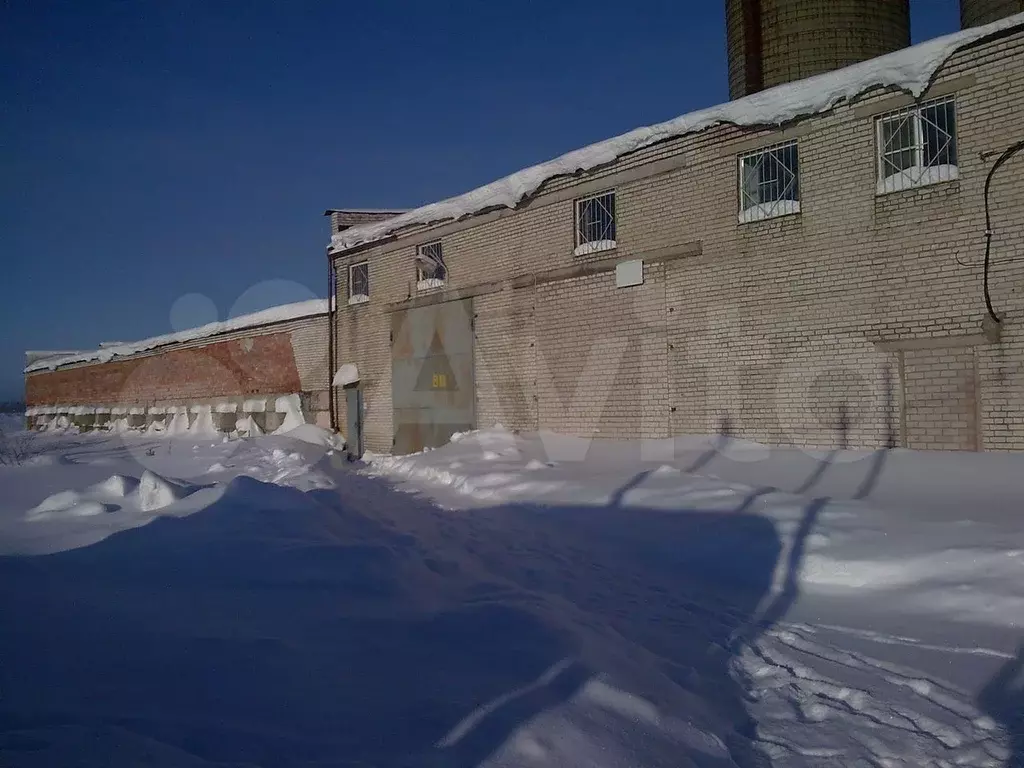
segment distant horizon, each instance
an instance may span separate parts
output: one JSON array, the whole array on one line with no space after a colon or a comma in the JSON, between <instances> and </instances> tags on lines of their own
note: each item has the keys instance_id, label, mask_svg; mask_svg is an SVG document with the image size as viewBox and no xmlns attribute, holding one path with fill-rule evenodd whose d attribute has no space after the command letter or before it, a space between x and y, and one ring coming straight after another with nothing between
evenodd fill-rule
<instances>
[{"instance_id":1,"label":"distant horizon","mask_svg":"<svg viewBox=\"0 0 1024 768\"><path fill-rule=\"evenodd\" d=\"M458 0L441 10L387 1L351 13L329 2L286 6L264 1L197 6L131 5L102 0L78 6L13 0L0 31L0 84L9 105L8 138L0 152L9 170L0 181L0 250L7 258L10 289L0 312L0 400L21 400L25 350L93 350L103 341L134 341L281 304L325 296L326 208L405 210L450 197L593 142L728 100L723 3L717 0L691 9L656 1L623 16L617 2L566 0L555 8L511 8ZM959 29L957 0L911 0L914 43ZM610 39L593 61L556 41Z\"/></svg>"}]
</instances>

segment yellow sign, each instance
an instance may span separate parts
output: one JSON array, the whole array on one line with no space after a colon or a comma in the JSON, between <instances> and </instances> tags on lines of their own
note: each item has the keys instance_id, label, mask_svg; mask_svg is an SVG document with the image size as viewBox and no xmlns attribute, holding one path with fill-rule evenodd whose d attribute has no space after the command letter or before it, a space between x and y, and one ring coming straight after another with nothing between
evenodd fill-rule
<instances>
[{"instance_id":1,"label":"yellow sign","mask_svg":"<svg viewBox=\"0 0 1024 768\"><path fill-rule=\"evenodd\" d=\"M438 389L447 389L447 375L443 373L434 373L432 377L432 384L433 388Z\"/></svg>"}]
</instances>

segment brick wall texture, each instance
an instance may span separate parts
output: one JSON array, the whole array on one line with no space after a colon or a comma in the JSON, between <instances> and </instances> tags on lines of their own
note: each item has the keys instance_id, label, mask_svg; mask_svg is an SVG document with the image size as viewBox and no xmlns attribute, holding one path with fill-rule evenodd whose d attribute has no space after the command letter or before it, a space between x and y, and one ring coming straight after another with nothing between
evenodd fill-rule
<instances>
[{"instance_id":1,"label":"brick wall texture","mask_svg":"<svg viewBox=\"0 0 1024 768\"><path fill-rule=\"evenodd\" d=\"M141 354L100 363L85 363L25 375L27 406L54 405L135 406L203 403L214 400L327 391L327 322L325 316L295 320L155 349Z\"/></svg>"},{"instance_id":2,"label":"brick wall texture","mask_svg":"<svg viewBox=\"0 0 1024 768\"><path fill-rule=\"evenodd\" d=\"M1024 34L1017 31L958 52L940 69L928 95L953 93L956 103L959 177L951 181L878 195L875 117L898 106L899 94L885 90L776 131L720 126L641 150L595 172L550 181L524 206L451 224L407 230L394 239L339 257L338 363L355 362L363 375L366 447L388 451L393 437L389 340L390 314L425 298L415 285L415 245L440 238L450 274L436 300L473 293L477 426L499 423L522 430L548 429L584 436L648 438L729 430L736 435L774 444L1024 449L1024 152L1007 162L992 181L992 301L1002 318L999 342L985 340L983 329L984 183L996 155L1020 138L1024 117ZM799 143L801 212L746 224L738 221L737 155L791 137ZM606 188L616 190L617 248L591 256L574 257L574 196ZM644 259L644 284L616 289L614 271L550 278L550 272L608 259ZM347 264L369 260L370 302L346 305Z\"/></svg>"},{"instance_id":3,"label":"brick wall texture","mask_svg":"<svg viewBox=\"0 0 1024 768\"><path fill-rule=\"evenodd\" d=\"M961 0L960 5L961 26L965 28L973 26L978 26L990 23L1014 14L1024 12L1024 0Z\"/></svg>"},{"instance_id":4,"label":"brick wall texture","mask_svg":"<svg viewBox=\"0 0 1024 768\"><path fill-rule=\"evenodd\" d=\"M975 350L946 349L906 351L904 363L906 399L905 433L907 447L919 449L951 449L970 450L976 448L978 438L976 386L977 364Z\"/></svg>"},{"instance_id":5,"label":"brick wall texture","mask_svg":"<svg viewBox=\"0 0 1024 768\"><path fill-rule=\"evenodd\" d=\"M726 11L730 92L735 99L760 90L746 79L748 52L759 56L763 89L826 72L904 48L910 44L910 12L908 0L726 0ZM748 51L748 24L760 19L759 28L753 39L760 41L759 52ZM753 16L747 6L758 6Z\"/></svg>"}]
</instances>

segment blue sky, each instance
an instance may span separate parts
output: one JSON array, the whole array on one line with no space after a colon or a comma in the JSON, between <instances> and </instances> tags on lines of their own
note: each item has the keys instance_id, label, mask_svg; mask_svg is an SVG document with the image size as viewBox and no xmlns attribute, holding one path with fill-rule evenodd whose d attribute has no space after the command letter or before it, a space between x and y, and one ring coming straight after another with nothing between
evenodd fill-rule
<instances>
[{"instance_id":1,"label":"blue sky","mask_svg":"<svg viewBox=\"0 0 1024 768\"><path fill-rule=\"evenodd\" d=\"M579 146L727 99L722 0L646 0L627 4L610 0L497 3L466 0L343 2L240 0L149 2L7 0L0 10L0 256L4 282L0 312L0 400L21 396L24 349L93 348L100 341L134 339L324 293L327 207L410 207L450 196ZM914 42L957 29L957 0L911 0Z\"/></svg>"}]
</instances>

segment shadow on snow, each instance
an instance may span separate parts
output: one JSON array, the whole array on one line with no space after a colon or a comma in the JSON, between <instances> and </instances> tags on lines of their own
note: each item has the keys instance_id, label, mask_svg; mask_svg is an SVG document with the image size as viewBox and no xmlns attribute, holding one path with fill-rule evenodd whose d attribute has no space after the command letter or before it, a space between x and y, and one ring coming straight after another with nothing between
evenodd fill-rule
<instances>
[{"instance_id":1,"label":"shadow on snow","mask_svg":"<svg viewBox=\"0 0 1024 768\"><path fill-rule=\"evenodd\" d=\"M1024 681L1021 676L1024 671L1024 644L1017 651L1016 656L1008 661L985 686L978 698L979 707L1002 726L1010 740L1009 746L1010 754L1005 768L1024 768Z\"/></svg>"},{"instance_id":2,"label":"shadow on snow","mask_svg":"<svg viewBox=\"0 0 1024 768\"><path fill-rule=\"evenodd\" d=\"M163 518L85 548L36 558L0 558L0 692L0 755L5 765L82 764L101 758L116 766L163 753L167 764L199 764L199 760L277 767L315 762L464 767L480 765L535 716L572 699L594 675L610 672L625 687L668 709L678 703L651 681L712 705L714 721L739 766L767 764L752 746L755 731L729 667L737 651L786 614L795 597L803 542L825 500L813 501L789 556L784 587L772 597L773 577L782 549L772 522L746 513L621 509L617 502L644 477L634 478L607 507L509 505L455 515L377 480L350 473L337 491L301 492L240 477L213 506L184 519Z\"/></svg>"}]
</instances>

